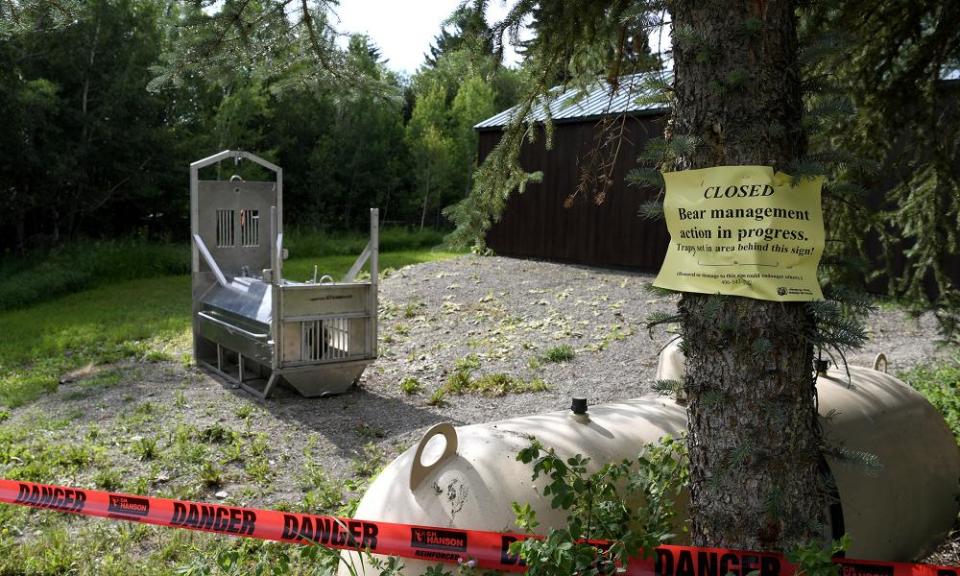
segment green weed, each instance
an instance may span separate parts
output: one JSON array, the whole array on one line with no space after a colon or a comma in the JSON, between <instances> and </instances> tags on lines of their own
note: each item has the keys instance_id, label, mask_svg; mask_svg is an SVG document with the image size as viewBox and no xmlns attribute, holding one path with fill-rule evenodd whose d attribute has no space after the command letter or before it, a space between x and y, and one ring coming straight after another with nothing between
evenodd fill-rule
<instances>
[{"instance_id":1,"label":"green weed","mask_svg":"<svg viewBox=\"0 0 960 576\"><path fill-rule=\"evenodd\" d=\"M254 407L249 404L244 404L236 408L235 413L236 416L241 419L244 420L248 419L252 415L254 411Z\"/></svg>"},{"instance_id":2,"label":"green weed","mask_svg":"<svg viewBox=\"0 0 960 576\"><path fill-rule=\"evenodd\" d=\"M256 433L250 445L250 451L255 456L263 456L266 452L269 446L269 439L265 433Z\"/></svg>"},{"instance_id":3,"label":"green weed","mask_svg":"<svg viewBox=\"0 0 960 576\"><path fill-rule=\"evenodd\" d=\"M455 361L455 369L459 372L472 372L472 371L480 368L480 358L475 354L470 354L467 356L459 359Z\"/></svg>"},{"instance_id":4,"label":"green weed","mask_svg":"<svg viewBox=\"0 0 960 576\"><path fill-rule=\"evenodd\" d=\"M94 475L93 480L96 487L102 490L111 491L116 491L120 489L123 483L123 476L119 470L113 469L100 470Z\"/></svg>"},{"instance_id":5,"label":"green weed","mask_svg":"<svg viewBox=\"0 0 960 576\"><path fill-rule=\"evenodd\" d=\"M367 439L377 439L385 437L385 431L378 426L369 424L365 422L360 422L355 429L358 435Z\"/></svg>"},{"instance_id":6,"label":"green weed","mask_svg":"<svg viewBox=\"0 0 960 576\"><path fill-rule=\"evenodd\" d=\"M400 390L407 395L411 395L419 393L422 389L422 386L418 379L414 377L405 377L400 383Z\"/></svg>"},{"instance_id":7,"label":"green weed","mask_svg":"<svg viewBox=\"0 0 960 576\"><path fill-rule=\"evenodd\" d=\"M406 303L403 310L403 317L407 319L411 319L416 317L418 310L422 305L422 303L414 302Z\"/></svg>"},{"instance_id":8,"label":"green weed","mask_svg":"<svg viewBox=\"0 0 960 576\"><path fill-rule=\"evenodd\" d=\"M470 372L461 370L456 370L448 376L444 389L452 394L462 394L470 389L472 381Z\"/></svg>"},{"instance_id":9,"label":"green weed","mask_svg":"<svg viewBox=\"0 0 960 576\"><path fill-rule=\"evenodd\" d=\"M446 404L445 400L446 392L444 388L437 388L431 395L427 402L428 405L438 407L444 406Z\"/></svg>"},{"instance_id":10,"label":"green weed","mask_svg":"<svg viewBox=\"0 0 960 576\"><path fill-rule=\"evenodd\" d=\"M204 486L210 488L214 488L222 486L223 482L223 472L217 465L210 461L206 461L202 463L199 472L199 478Z\"/></svg>"},{"instance_id":11,"label":"green weed","mask_svg":"<svg viewBox=\"0 0 960 576\"><path fill-rule=\"evenodd\" d=\"M158 444L156 439L152 437L140 437L135 439L131 447L134 454L142 461L151 460L157 457L158 453Z\"/></svg>"},{"instance_id":12,"label":"green weed","mask_svg":"<svg viewBox=\"0 0 960 576\"><path fill-rule=\"evenodd\" d=\"M258 456L248 461L244 467L247 473L259 484L263 486L267 485L274 474L273 465L272 467L266 457Z\"/></svg>"},{"instance_id":13,"label":"green weed","mask_svg":"<svg viewBox=\"0 0 960 576\"><path fill-rule=\"evenodd\" d=\"M354 476L361 478L371 478L376 475L385 464L386 455L382 448L372 443L368 443L363 446L361 454L351 462L351 470Z\"/></svg>"},{"instance_id":14,"label":"green weed","mask_svg":"<svg viewBox=\"0 0 960 576\"><path fill-rule=\"evenodd\" d=\"M552 347L545 352L541 358L544 362L557 363L567 362L573 360L575 356L574 349L569 345L564 344Z\"/></svg>"},{"instance_id":15,"label":"green weed","mask_svg":"<svg viewBox=\"0 0 960 576\"><path fill-rule=\"evenodd\" d=\"M199 439L207 443L224 443L232 441L235 433L218 423L216 423L201 430L199 434Z\"/></svg>"},{"instance_id":16,"label":"green weed","mask_svg":"<svg viewBox=\"0 0 960 576\"><path fill-rule=\"evenodd\" d=\"M472 364L467 364L462 361L458 361L459 368L449 375L443 387L437 391L440 395L437 400L441 401L446 393L460 395L470 393L480 394L489 397L503 396L510 393L537 392L544 391L549 388L546 382L539 377L528 380L503 373L489 373L477 377L473 377L474 368L469 368ZM479 365L478 361L475 365Z\"/></svg>"}]
</instances>

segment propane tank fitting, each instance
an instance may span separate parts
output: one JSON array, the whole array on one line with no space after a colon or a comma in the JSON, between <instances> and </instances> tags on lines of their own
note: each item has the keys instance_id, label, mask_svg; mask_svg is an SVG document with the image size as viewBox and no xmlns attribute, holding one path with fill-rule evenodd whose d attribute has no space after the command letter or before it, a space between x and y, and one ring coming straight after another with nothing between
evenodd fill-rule
<instances>
[{"instance_id":1,"label":"propane tank fitting","mask_svg":"<svg viewBox=\"0 0 960 576\"><path fill-rule=\"evenodd\" d=\"M587 399L582 397L573 397L570 409L576 415L585 415L588 410L588 406Z\"/></svg>"},{"instance_id":2,"label":"propane tank fitting","mask_svg":"<svg viewBox=\"0 0 960 576\"><path fill-rule=\"evenodd\" d=\"M588 403L586 398L580 397L573 397L570 408L572 418L576 421L583 424L590 422L590 417L588 413Z\"/></svg>"}]
</instances>

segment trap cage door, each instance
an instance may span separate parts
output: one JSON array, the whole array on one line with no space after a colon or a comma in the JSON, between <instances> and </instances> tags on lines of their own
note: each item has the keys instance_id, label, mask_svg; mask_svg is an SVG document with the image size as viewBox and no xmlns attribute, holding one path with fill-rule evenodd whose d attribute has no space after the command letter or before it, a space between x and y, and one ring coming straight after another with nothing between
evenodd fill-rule
<instances>
[{"instance_id":1,"label":"trap cage door","mask_svg":"<svg viewBox=\"0 0 960 576\"><path fill-rule=\"evenodd\" d=\"M276 364L273 310L274 294L282 274L282 170L277 166L248 152L227 150L190 164L193 325L194 357L199 364L204 364L244 385L245 377L267 374ZM273 173L276 181L245 181L235 175L226 180L200 180L200 170L224 161L223 173L231 174L229 164L249 160Z\"/></svg>"},{"instance_id":2,"label":"trap cage door","mask_svg":"<svg viewBox=\"0 0 960 576\"><path fill-rule=\"evenodd\" d=\"M271 212L275 213L278 199L276 182L264 182L231 180L227 181L198 181L198 234L225 276L229 279L236 277L261 277L263 269L272 268L271 249L276 243L276 224L272 222ZM201 261L201 271L209 271L206 261Z\"/></svg>"}]
</instances>

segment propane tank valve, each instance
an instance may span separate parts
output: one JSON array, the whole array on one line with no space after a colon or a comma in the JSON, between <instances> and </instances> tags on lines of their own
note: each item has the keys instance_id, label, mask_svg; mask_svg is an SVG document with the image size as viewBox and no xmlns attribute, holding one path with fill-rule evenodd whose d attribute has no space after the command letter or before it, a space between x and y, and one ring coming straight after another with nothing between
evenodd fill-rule
<instances>
[{"instance_id":1,"label":"propane tank valve","mask_svg":"<svg viewBox=\"0 0 960 576\"><path fill-rule=\"evenodd\" d=\"M573 397L570 410L576 415L585 415L588 410L588 404L586 398L578 397Z\"/></svg>"}]
</instances>

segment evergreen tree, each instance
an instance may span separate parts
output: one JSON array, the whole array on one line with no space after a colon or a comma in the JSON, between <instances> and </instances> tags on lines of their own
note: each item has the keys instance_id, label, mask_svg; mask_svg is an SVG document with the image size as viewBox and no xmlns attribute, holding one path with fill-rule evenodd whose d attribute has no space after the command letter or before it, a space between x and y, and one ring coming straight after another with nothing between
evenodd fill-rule
<instances>
[{"instance_id":1,"label":"evergreen tree","mask_svg":"<svg viewBox=\"0 0 960 576\"><path fill-rule=\"evenodd\" d=\"M684 293L679 304L687 366L684 388L688 395L688 445L691 469L691 512L693 539L696 544L767 550L792 548L821 538L825 505L819 476L820 438L816 409L812 342L809 336L815 332L814 319L807 305ZM770 165L782 170L805 155L806 138L801 121L803 111L797 49L795 3L787 0L759 4L676 0L670 5L674 28L682 33L674 35L674 95L670 137L695 143L675 158L675 170L727 165Z\"/></svg>"},{"instance_id":2,"label":"evergreen tree","mask_svg":"<svg viewBox=\"0 0 960 576\"><path fill-rule=\"evenodd\" d=\"M789 0L760 3L677 0L669 2L556 0L548 2L519 2L497 30L513 34L529 18L535 36L524 45L535 88L524 100L501 142L481 168L472 195L453 213L460 227L453 238L479 240L505 203L507 195L537 176L523 171L518 162L520 146L538 135L539 128L524 121L557 78L583 86L605 77L614 90L624 72L635 70L634 55L645 52L634 48L669 12L673 33L674 81L667 89L674 107L664 140L650 154L664 170L681 170L721 165L769 165L803 175L801 168L807 159L797 41L796 4ZM820 474L821 441L816 411L814 347L857 345L864 337L857 325L841 318L837 303L792 304L684 293L677 314L654 319L658 322L679 320L685 340L688 373L683 384L688 400L693 540L698 544L762 550L788 549L822 537L825 505Z\"/></svg>"}]
</instances>

